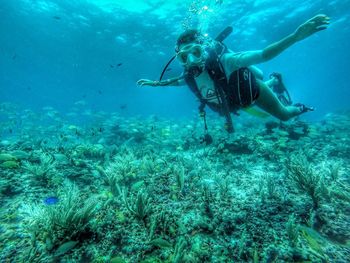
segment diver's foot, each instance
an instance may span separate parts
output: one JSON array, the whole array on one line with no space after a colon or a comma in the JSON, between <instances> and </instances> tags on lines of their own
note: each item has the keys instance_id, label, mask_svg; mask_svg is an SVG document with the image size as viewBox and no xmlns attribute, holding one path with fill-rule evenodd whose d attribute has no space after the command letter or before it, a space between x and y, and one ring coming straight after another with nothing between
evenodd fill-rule
<instances>
[{"instance_id":1,"label":"diver's foot","mask_svg":"<svg viewBox=\"0 0 350 263\"><path fill-rule=\"evenodd\" d=\"M269 77L271 78L269 79L275 78L280 82L282 82L282 77L281 73L280 73L275 72L271 73Z\"/></svg>"},{"instance_id":2,"label":"diver's foot","mask_svg":"<svg viewBox=\"0 0 350 263\"><path fill-rule=\"evenodd\" d=\"M304 113L312 111L316 110L315 109L314 107L309 107L301 103L297 103L293 105L297 107L300 109L300 113Z\"/></svg>"}]
</instances>

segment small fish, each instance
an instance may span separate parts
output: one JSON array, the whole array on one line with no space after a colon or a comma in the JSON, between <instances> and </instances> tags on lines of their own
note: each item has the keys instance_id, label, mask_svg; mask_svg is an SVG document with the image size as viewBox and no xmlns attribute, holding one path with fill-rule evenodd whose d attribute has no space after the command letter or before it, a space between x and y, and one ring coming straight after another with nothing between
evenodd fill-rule
<instances>
[{"instance_id":1,"label":"small fish","mask_svg":"<svg viewBox=\"0 0 350 263\"><path fill-rule=\"evenodd\" d=\"M17 58L17 54L15 54L12 56L12 60L15 60Z\"/></svg>"},{"instance_id":2,"label":"small fish","mask_svg":"<svg viewBox=\"0 0 350 263\"><path fill-rule=\"evenodd\" d=\"M53 205L57 204L59 200L58 198L54 196L51 196L44 199L44 204L49 205Z\"/></svg>"},{"instance_id":3,"label":"small fish","mask_svg":"<svg viewBox=\"0 0 350 263\"><path fill-rule=\"evenodd\" d=\"M58 16L53 16L54 19L59 20L62 18Z\"/></svg>"},{"instance_id":4,"label":"small fish","mask_svg":"<svg viewBox=\"0 0 350 263\"><path fill-rule=\"evenodd\" d=\"M120 104L120 109L122 109L122 110L127 108L127 104L122 104L121 106Z\"/></svg>"},{"instance_id":5,"label":"small fish","mask_svg":"<svg viewBox=\"0 0 350 263\"><path fill-rule=\"evenodd\" d=\"M103 128L101 126L99 129L99 132L103 132Z\"/></svg>"},{"instance_id":6,"label":"small fish","mask_svg":"<svg viewBox=\"0 0 350 263\"><path fill-rule=\"evenodd\" d=\"M114 68L114 65L110 64L110 68Z\"/></svg>"},{"instance_id":7,"label":"small fish","mask_svg":"<svg viewBox=\"0 0 350 263\"><path fill-rule=\"evenodd\" d=\"M167 72L172 70L172 68L167 68L166 72L167 70Z\"/></svg>"},{"instance_id":8,"label":"small fish","mask_svg":"<svg viewBox=\"0 0 350 263\"><path fill-rule=\"evenodd\" d=\"M12 135L13 131L10 127L9 131Z\"/></svg>"},{"instance_id":9,"label":"small fish","mask_svg":"<svg viewBox=\"0 0 350 263\"><path fill-rule=\"evenodd\" d=\"M100 90L98 90L98 92L101 96L102 95L102 91Z\"/></svg>"},{"instance_id":10,"label":"small fish","mask_svg":"<svg viewBox=\"0 0 350 263\"><path fill-rule=\"evenodd\" d=\"M124 64L122 63L118 63L117 66L119 67Z\"/></svg>"}]
</instances>

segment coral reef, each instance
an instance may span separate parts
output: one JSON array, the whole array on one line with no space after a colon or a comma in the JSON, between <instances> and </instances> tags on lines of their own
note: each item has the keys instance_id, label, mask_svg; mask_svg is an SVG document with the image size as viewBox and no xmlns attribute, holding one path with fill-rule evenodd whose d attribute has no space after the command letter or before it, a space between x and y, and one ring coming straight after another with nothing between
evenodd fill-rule
<instances>
[{"instance_id":1,"label":"coral reef","mask_svg":"<svg viewBox=\"0 0 350 263\"><path fill-rule=\"evenodd\" d=\"M207 145L202 143L203 128L200 120L163 120L155 117L143 118L122 117L118 114L99 113L87 115L82 123L73 119L43 112L21 111L16 107L1 107L2 116L0 148L0 200L2 208L0 214L0 262L196 262L350 262L350 173L349 169L350 147L350 113L328 114L322 121L306 123L299 120L282 124L269 121L265 123L249 118L236 124L237 133L229 137L222 128L221 120L208 113L209 129L214 141ZM21 129L15 130L5 118L11 119L20 114L23 118Z\"/></svg>"}]
</instances>

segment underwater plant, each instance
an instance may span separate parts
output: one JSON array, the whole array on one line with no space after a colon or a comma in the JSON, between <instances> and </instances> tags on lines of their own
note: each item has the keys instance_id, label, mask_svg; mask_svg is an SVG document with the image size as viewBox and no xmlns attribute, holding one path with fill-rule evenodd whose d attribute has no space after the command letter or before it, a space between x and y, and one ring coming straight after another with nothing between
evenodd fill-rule
<instances>
[{"instance_id":1,"label":"underwater plant","mask_svg":"<svg viewBox=\"0 0 350 263\"><path fill-rule=\"evenodd\" d=\"M340 162L333 161L332 163L331 161L329 168L328 167L329 171L329 176L332 181L332 182L336 182L339 178L340 172L342 166Z\"/></svg>"},{"instance_id":2,"label":"underwater plant","mask_svg":"<svg viewBox=\"0 0 350 263\"><path fill-rule=\"evenodd\" d=\"M180 223L177 218L172 211L167 211L164 209L159 212L160 213L155 213L150 216L150 220L149 227L148 226L149 232L148 239L151 240L156 239L158 238L153 238L156 236L161 239L164 239L169 240L176 237L177 235L181 230L179 226Z\"/></svg>"},{"instance_id":3,"label":"underwater plant","mask_svg":"<svg viewBox=\"0 0 350 263\"><path fill-rule=\"evenodd\" d=\"M137 218L141 220L143 220L149 215L151 210L150 203L151 200L145 192L139 191L136 197L132 200L130 205L129 203L126 190L124 188L123 195L123 200L126 207L129 212Z\"/></svg>"},{"instance_id":4,"label":"underwater plant","mask_svg":"<svg viewBox=\"0 0 350 263\"><path fill-rule=\"evenodd\" d=\"M157 163L154 157L149 155L143 157L141 163L141 168L143 172L147 175L152 175L158 171L160 165L158 164Z\"/></svg>"},{"instance_id":5,"label":"underwater plant","mask_svg":"<svg viewBox=\"0 0 350 263\"><path fill-rule=\"evenodd\" d=\"M291 156L286 165L287 171L287 176L290 180L294 182L296 187L300 190L306 193L312 199L314 208L318 208L324 192L326 187L323 183L323 177L320 172L314 170L311 165L308 161L305 155L299 154Z\"/></svg>"},{"instance_id":6,"label":"underwater plant","mask_svg":"<svg viewBox=\"0 0 350 263\"><path fill-rule=\"evenodd\" d=\"M174 263L178 263L183 262L183 259L185 255L185 252L187 244L186 240L182 237L180 237L177 242L175 246L174 258L173 261Z\"/></svg>"},{"instance_id":7,"label":"underwater plant","mask_svg":"<svg viewBox=\"0 0 350 263\"><path fill-rule=\"evenodd\" d=\"M174 165L172 170L175 176L178 189L180 194L183 192L185 181L185 171L183 166L181 165Z\"/></svg>"},{"instance_id":8,"label":"underwater plant","mask_svg":"<svg viewBox=\"0 0 350 263\"><path fill-rule=\"evenodd\" d=\"M55 168L55 162L52 156L48 154L41 152L39 152L39 163L34 163L27 161L23 161L23 165L22 166L29 176L29 179L34 181L35 182L40 185L47 185L51 179L51 176Z\"/></svg>"},{"instance_id":9,"label":"underwater plant","mask_svg":"<svg viewBox=\"0 0 350 263\"><path fill-rule=\"evenodd\" d=\"M106 176L107 176L112 180L116 182L118 182L122 185L130 185L131 183L137 179L140 174L140 172L138 168L138 162L134 161L137 160L137 159L133 153L128 151L124 154L116 155L113 159L113 160L105 170Z\"/></svg>"},{"instance_id":10,"label":"underwater plant","mask_svg":"<svg viewBox=\"0 0 350 263\"><path fill-rule=\"evenodd\" d=\"M115 168L112 164L105 169L101 168L103 167L98 166L97 169L104 177L105 179L105 181L108 185L113 196L117 197L121 195L122 193L122 191L118 183L120 179L119 175L120 174L116 173Z\"/></svg>"},{"instance_id":11,"label":"underwater plant","mask_svg":"<svg viewBox=\"0 0 350 263\"><path fill-rule=\"evenodd\" d=\"M267 193L267 197L271 199L277 196L277 189L276 191L277 186L276 181L274 177L270 175L265 175L265 176L264 180L265 178Z\"/></svg>"},{"instance_id":12,"label":"underwater plant","mask_svg":"<svg viewBox=\"0 0 350 263\"><path fill-rule=\"evenodd\" d=\"M341 262L350 257L349 246L349 206L350 196L348 156L336 152L341 144L347 144L350 119L339 128L347 127L342 133L332 134L341 131L336 125L330 134L319 124L309 124L319 133L300 137L299 140L290 140L287 130L274 129L271 134L261 133L261 124L255 122L241 127L247 132L247 136L230 138L225 137L224 131L217 127L221 120L210 120L211 134L214 139L211 145L200 144L199 139L202 134L202 123L197 124L192 120L186 120L185 125L171 124L169 120L141 123L133 127L130 119L121 117L113 121L106 115L104 122L118 123L125 130L126 140L121 139L108 141L104 130L92 138L89 129L81 127L79 136L73 136L64 143L64 147L58 147L53 140L47 144L35 144L27 137L12 142L0 141L0 152L13 154L0 157L0 165L7 160L20 164L17 169L1 169L0 188L1 205L0 218L0 262L138 262L142 263L165 262ZM141 132L150 132L141 143L128 130L131 126ZM55 131L54 127L34 136L39 140ZM297 149L304 147L307 154L297 154ZM180 130L189 123L195 128ZM68 181L61 185L65 179L75 180L76 185ZM185 138L190 138L187 147L183 145ZM254 152L242 151L246 145ZM337 142L333 136L345 138ZM98 127L106 127L103 123L97 123ZM287 174L280 174L284 167ZM24 198L28 204L21 205ZM174 149L180 145L184 149ZM292 156L285 164L288 155Z\"/></svg>"},{"instance_id":13,"label":"underwater plant","mask_svg":"<svg viewBox=\"0 0 350 263\"><path fill-rule=\"evenodd\" d=\"M86 199L82 196L77 186L69 181L65 181L63 187L60 191L58 203L54 205L32 204L27 204L22 207L22 213L24 217L24 222L23 227L34 239L42 244L44 244L45 250L53 253L53 255L62 254L66 247L75 247L79 242L83 242L92 230L92 221L97 209L97 201L95 197L91 197Z\"/></svg>"},{"instance_id":14,"label":"underwater plant","mask_svg":"<svg viewBox=\"0 0 350 263\"><path fill-rule=\"evenodd\" d=\"M231 181L234 176L234 174L229 172L225 173L221 172L222 173L215 173L213 176L214 183L221 200L229 200L230 198L230 191L232 182Z\"/></svg>"},{"instance_id":15,"label":"underwater plant","mask_svg":"<svg viewBox=\"0 0 350 263\"><path fill-rule=\"evenodd\" d=\"M289 218L286 224L286 230L288 238L290 242L291 247L296 247L298 243L299 239L299 228L295 221L296 221L295 215L293 213Z\"/></svg>"},{"instance_id":16,"label":"underwater plant","mask_svg":"<svg viewBox=\"0 0 350 263\"><path fill-rule=\"evenodd\" d=\"M103 145L99 144L80 144L82 145L78 145L75 149L75 155L79 157L80 158L84 158L103 159L106 153L104 148Z\"/></svg>"}]
</instances>

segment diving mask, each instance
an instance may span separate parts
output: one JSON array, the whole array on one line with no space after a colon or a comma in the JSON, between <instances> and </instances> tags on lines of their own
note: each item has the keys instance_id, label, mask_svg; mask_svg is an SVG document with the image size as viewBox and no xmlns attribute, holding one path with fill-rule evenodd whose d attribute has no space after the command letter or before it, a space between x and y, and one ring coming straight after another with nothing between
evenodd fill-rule
<instances>
[{"instance_id":1,"label":"diving mask","mask_svg":"<svg viewBox=\"0 0 350 263\"><path fill-rule=\"evenodd\" d=\"M205 55L205 51L202 46L203 45L197 44L188 44L181 48L177 53L177 57L180 62L183 66L188 65L186 66L193 65L198 65L203 64Z\"/></svg>"}]
</instances>

